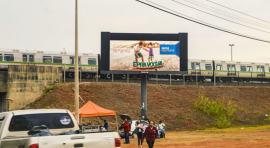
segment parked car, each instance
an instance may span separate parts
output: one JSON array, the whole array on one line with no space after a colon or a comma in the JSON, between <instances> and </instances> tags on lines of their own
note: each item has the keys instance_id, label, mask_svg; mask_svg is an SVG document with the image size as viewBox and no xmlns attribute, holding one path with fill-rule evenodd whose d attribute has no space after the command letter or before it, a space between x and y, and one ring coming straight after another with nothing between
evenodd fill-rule
<instances>
[{"instance_id":1,"label":"parked car","mask_svg":"<svg viewBox=\"0 0 270 148\"><path fill-rule=\"evenodd\" d=\"M98 132L94 133L82 134L78 131L79 127L74 117L68 110L61 109L34 109L30 110L22 110L6 112L0 113L0 148L66 148L83 147L88 148L92 147L101 148L120 148L120 141L119 136L117 132ZM42 128L44 130L37 131L38 128ZM46 135L41 134L43 131Z\"/></svg>"},{"instance_id":2,"label":"parked car","mask_svg":"<svg viewBox=\"0 0 270 148\"><path fill-rule=\"evenodd\" d=\"M130 116L126 114L122 114L124 115L120 115L120 117L123 121L123 123L126 118L130 124L130 129L129 136L135 137L134 136L133 132L136 128L136 122L139 120L132 120ZM147 121L141 120L141 121L143 124L143 128L145 131L146 127L148 127L149 125L149 123ZM119 134L121 138L122 138L126 137L124 136L124 132L121 128L120 126Z\"/></svg>"}]
</instances>

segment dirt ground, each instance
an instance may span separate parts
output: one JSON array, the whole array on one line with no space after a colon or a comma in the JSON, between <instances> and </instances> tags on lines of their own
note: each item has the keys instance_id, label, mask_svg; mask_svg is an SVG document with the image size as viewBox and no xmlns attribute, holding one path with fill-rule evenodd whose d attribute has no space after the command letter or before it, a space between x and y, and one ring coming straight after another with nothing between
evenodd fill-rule
<instances>
[{"instance_id":1,"label":"dirt ground","mask_svg":"<svg viewBox=\"0 0 270 148\"><path fill-rule=\"evenodd\" d=\"M192 148L196 147L205 148L266 148L270 147L270 126L266 126L262 127L234 128L219 130L207 130L203 131L181 132L166 132L166 139L157 139L155 143L155 148ZM122 148L132 148L137 147L137 137L131 139L131 144L124 144L124 139L121 140L121 144ZM148 147L147 143L144 140L143 147Z\"/></svg>"}]
</instances>

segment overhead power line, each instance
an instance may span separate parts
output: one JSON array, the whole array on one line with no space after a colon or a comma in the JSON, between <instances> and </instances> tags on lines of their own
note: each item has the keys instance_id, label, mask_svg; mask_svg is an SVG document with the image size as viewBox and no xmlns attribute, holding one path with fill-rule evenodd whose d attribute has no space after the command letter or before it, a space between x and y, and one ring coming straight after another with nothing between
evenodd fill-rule
<instances>
[{"instance_id":1,"label":"overhead power line","mask_svg":"<svg viewBox=\"0 0 270 148\"><path fill-rule=\"evenodd\" d=\"M254 25L269 29L270 29L268 25L264 24L257 22L254 21L243 17L232 14L225 11L220 10L210 6L204 4L193 0L183 0L185 1L192 4L197 6L208 10L216 13L230 18L233 19L243 22L244 22Z\"/></svg>"},{"instance_id":2,"label":"overhead power line","mask_svg":"<svg viewBox=\"0 0 270 148\"><path fill-rule=\"evenodd\" d=\"M205 0L207 1L214 4L218 5L227 9L229 9L233 11L237 12L244 15L251 17L264 22L270 23L270 22L256 17L250 15L239 11L228 7L217 3L210 0Z\"/></svg>"},{"instance_id":3,"label":"overhead power line","mask_svg":"<svg viewBox=\"0 0 270 148\"><path fill-rule=\"evenodd\" d=\"M270 43L270 41L268 40L261 39L249 36L235 32L215 26L209 24L198 20L194 20L194 19L190 17L188 19L188 16L184 17L185 16L178 12L177 13L179 14L176 14L172 12L169 12L172 11L177 12L168 8L157 4L148 0L146 0L156 5L163 7L164 9L157 7L148 3L143 2L140 0L136 0L136 1L148 6L149 6L156 9L167 13L178 17L181 18L185 19L198 24L209 27L210 28L218 30L232 34L246 38L252 39L255 40L264 42L269 43ZM164 10L166 9L167 9L168 10ZM169 10L170 10L170 11L166 11ZM177 15L180 14L182 15Z\"/></svg>"},{"instance_id":4,"label":"overhead power line","mask_svg":"<svg viewBox=\"0 0 270 148\"><path fill-rule=\"evenodd\" d=\"M174 2L178 4L184 5L185 6L196 10L209 15L222 19L230 22L233 23L246 27L252 29L263 32L268 33L270 33L270 32L259 29L246 25L233 21L230 20L219 16L215 15L199 9L193 7L177 1L175 0L171 0Z\"/></svg>"}]
</instances>

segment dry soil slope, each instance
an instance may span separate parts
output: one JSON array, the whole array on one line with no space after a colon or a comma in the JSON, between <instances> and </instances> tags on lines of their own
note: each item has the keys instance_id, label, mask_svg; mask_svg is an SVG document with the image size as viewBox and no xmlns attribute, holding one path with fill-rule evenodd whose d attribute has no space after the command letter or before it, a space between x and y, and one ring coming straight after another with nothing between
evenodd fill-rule
<instances>
[{"instance_id":1,"label":"dry soil slope","mask_svg":"<svg viewBox=\"0 0 270 148\"><path fill-rule=\"evenodd\" d=\"M211 99L223 99L226 103L231 99L233 106L235 103L238 107L235 114L237 120L233 125L261 125L270 123L270 121L264 120L266 119L265 114L270 113L270 87L240 87L220 86L216 87L208 86L181 86L159 85L149 84L147 86L148 108L148 116L150 119L155 121L162 120L166 123L168 130L179 130L196 129L210 126L215 122L215 118L206 115L199 111L196 111L193 107L194 102L197 98L199 91L200 90L205 92L205 96ZM129 114L133 119L137 119L140 114L140 84L113 83L109 82L105 83L100 82L98 83L80 83L80 95L85 101L90 100L100 106L111 110L115 110L118 114ZM46 96L39 99L28 108L44 108L48 106L51 108L58 108L69 109L70 111L74 111L74 94L73 90L74 86L72 82L65 84L61 84L54 86L54 89L49 92ZM80 107L85 103L80 100Z\"/></svg>"}]
</instances>

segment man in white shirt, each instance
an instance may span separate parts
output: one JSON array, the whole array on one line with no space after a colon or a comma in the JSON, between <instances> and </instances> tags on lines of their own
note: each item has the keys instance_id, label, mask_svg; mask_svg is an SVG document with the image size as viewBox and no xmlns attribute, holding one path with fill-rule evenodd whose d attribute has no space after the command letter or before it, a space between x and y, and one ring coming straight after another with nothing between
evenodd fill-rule
<instances>
[{"instance_id":1,"label":"man in white shirt","mask_svg":"<svg viewBox=\"0 0 270 148\"><path fill-rule=\"evenodd\" d=\"M158 136L160 139L160 134L163 133L164 133L165 129L165 124L161 122L163 121L159 121L158 130Z\"/></svg>"}]
</instances>

